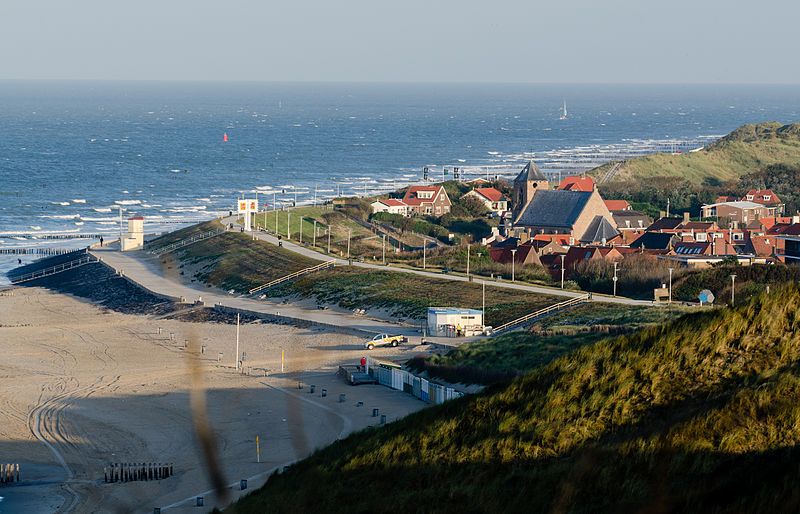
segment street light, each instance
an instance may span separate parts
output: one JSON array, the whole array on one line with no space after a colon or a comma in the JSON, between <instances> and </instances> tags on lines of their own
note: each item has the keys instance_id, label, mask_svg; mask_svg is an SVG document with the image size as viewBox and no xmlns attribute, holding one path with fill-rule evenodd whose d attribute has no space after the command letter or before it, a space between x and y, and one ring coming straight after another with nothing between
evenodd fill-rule
<instances>
[{"instance_id":1,"label":"street light","mask_svg":"<svg viewBox=\"0 0 800 514\"><path fill-rule=\"evenodd\" d=\"M517 251L516 247L515 249L511 249L512 257L512 282L515 282L515 255Z\"/></svg>"},{"instance_id":2,"label":"street light","mask_svg":"<svg viewBox=\"0 0 800 514\"><path fill-rule=\"evenodd\" d=\"M291 240L290 231L290 221L291 211L287 209L287 239Z\"/></svg>"},{"instance_id":3,"label":"street light","mask_svg":"<svg viewBox=\"0 0 800 514\"><path fill-rule=\"evenodd\" d=\"M386 234L383 234L382 251L382 260L384 266L386 263L385 255L386 243Z\"/></svg>"},{"instance_id":4,"label":"street light","mask_svg":"<svg viewBox=\"0 0 800 514\"><path fill-rule=\"evenodd\" d=\"M730 276L732 281L731 296L731 306L734 306L735 302L735 279L737 275L735 274L731 274Z\"/></svg>"},{"instance_id":5,"label":"street light","mask_svg":"<svg viewBox=\"0 0 800 514\"><path fill-rule=\"evenodd\" d=\"M314 218L313 226L313 230L312 247L316 248L317 225L317 220L315 219Z\"/></svg>"},{"instance_id":6,"label":"street light","mask_svg":"<svg viewBox=\"0 0 800 514\"><path fill-rule=\"evenodd\" d=\"M467 247L467 253L466 270L466 274L469 279L470 271L470 244L468 244Z\"/></svg>"},{"instance_id":7,"label":"street light","mask_svg":"<svg viewBox=\"0 0 800 514\"><path fill-rule=\"evenodd\" d=\"M350 247L351 233L351 229L348 229L347 251L347 256L348 262L350 259Z\"/></svg>"},{"instance_id":8,"label":"street light","mask_svg":"<svg viewBox=\"0 0 800 514\"><path fill-rule=\"evenodd\" d=\"M618 263L614 261L613 265L614 269L613 284L613 297L616 297L617 293L617 284L618 278L617 274L618 270Z\"/></svg>"},{"instance_id":9,"label":"street light","mask_svg":"<svg viewBox=\"0 0 800 514\"><path fill-rule=\"evenodd\" d=\"M668 267L669 275L669 288L668 292L669 296L668 303L670 303L671 305L672 299L672 281L673 269L671 266L669 269Z\"/></svg>"},{"instance_id":10,"label":"street light","mask_svg":"<svg viewBox=\"0 0 800 514\"><path fill-rule=\"evenodd\" d=\"M326 230L327 232L328 239L327 244L327 252L330 256L331 250L331 228L329 225Z\"/></svg>"},{"instance_id":11,"label":"street light","mask_svg":"<svg viewBox=\"0 0 800 514\"><path fill-rule=\"evenodd\" d=\"M561 254L561 289L564 289L565 271L565 260L566 254Z\"/></svg>"},{"instance_id":12,"label":"street light","mask_svg":"<svg viewBox=\"0 0 800 514\"><path fill-rule=\"evenodd\" d=\"M426 246L427 248L426 240L424 236L422 236L423 242L423 269L426 269Z\"/></svg>"}]
</instances>

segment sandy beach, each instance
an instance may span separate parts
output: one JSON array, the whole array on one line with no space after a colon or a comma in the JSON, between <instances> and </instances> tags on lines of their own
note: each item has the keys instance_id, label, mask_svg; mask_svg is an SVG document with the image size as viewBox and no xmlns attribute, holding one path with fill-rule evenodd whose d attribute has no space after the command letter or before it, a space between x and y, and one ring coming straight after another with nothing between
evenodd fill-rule
<instances>
[{"instance_id":1,"label":"sandy beach","mask_svg":"<svg viewBox=\"0 0 800 514\"><path fill-rule=\"evenodd\" d=\"M230 324L188 322L116 313L75 298L37 288L8 290L0 293L0 406L0 461L21 463L22 484L0 487L0 512L153 512L154 506L168 512L199 511L193 497L204 494L206 511L225 502L211 494L203 458L196 443L189 399L193 369L198 369L223 473L232 499L239 495L239 479L249 479L248 492L261 485L269 473L355 430L378 424L371 411L376 406L392 421L427 405L411 396L379 386L350 387L334 374L339 363L354 363L365 353L361 338L311 329L255 323L241 325L240 342L251 375L239 374L234 367L236 327ZM102 469L110 462L173 462L176 476L159 481L105 484ZM372 356L413 355L414 347L373 350ZM261 440L261 462L256 462L255 437ZM285 355L285 370L281 373L281 350ZM317 385L315 394L309 393L309 384ZM347 395L345 402L338 402L340 392ZM327 388L327 397L321 397L321 388Z\"/></svg>"}]
</instances>

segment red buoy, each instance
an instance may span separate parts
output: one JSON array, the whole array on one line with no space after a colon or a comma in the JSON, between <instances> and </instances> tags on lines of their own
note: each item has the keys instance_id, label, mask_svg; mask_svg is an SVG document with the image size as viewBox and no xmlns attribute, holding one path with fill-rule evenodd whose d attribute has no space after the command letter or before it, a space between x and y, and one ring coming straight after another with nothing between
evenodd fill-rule
<instances>
[{"instance_id":1,"label":"red buoy","mask_svg":"<svg viewBox=\"0 0 800 514\"><path fill-rule=\"evenodd\" d=\"M228 142L228 138L229 140L227 133L224 133L223 136L223 142Z\"/></svg>"}]
</instances>

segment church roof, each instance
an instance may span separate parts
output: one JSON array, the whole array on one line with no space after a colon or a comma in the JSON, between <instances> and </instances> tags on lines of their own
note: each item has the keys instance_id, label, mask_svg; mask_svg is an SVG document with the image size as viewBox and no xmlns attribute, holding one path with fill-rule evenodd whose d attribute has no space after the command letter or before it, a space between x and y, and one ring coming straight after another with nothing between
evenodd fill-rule
<instances>
[{"instance_id":1,"label":"church roof","mask_svg":"<svg viewBox=\"0 0 800 514\"><path fill-rule=\"evenodd\" d=\"M514 181L514 182L537 181L548 180L543 173L534 162L533 160L530 160L525 166L522 171L518 174Z\"/></svg>"},{"instance_id":2,"label":"church roof","mask_svg":"<svg viewBox=\"0 0 800 514\"><path fill-rule=\"evenodd\" d=\"M597 215L592 220L582 238L580 238L581 242L588 243L604 243L619 235L619 233L608 221L604 216Z\"/></svg>"},{"instance_id":3,"label":"church roof","mask_svg":"<svg viewBox=\"0 0 800 514\"><path fill-rule=\"evenodd\" d=\"M534 195L527 207L520 216L516 224L523 226L549 227L570 229L583 211L592 193L588 192L557 190L539 190Z\"/></svg>"}]
</instances>

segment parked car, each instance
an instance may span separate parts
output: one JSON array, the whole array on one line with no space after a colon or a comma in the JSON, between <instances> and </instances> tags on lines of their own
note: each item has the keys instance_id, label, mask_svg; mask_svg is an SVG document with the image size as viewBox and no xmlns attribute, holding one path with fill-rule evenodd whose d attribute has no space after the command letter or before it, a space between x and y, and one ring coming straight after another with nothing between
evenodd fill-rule
<instances>
[{"instance_id":1,"label":"parked car","mask_svg":"<svg viewBox=\"0 0 800 514\"><path fill-rule=\"evenodd\" d=\"M379 346L390 346L395 347L402 343L406 343L408 340L407 336L384 334L379 334L365 343L365 348L371 350Z\"/></svg>"}]
</instances>

